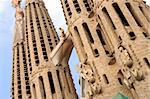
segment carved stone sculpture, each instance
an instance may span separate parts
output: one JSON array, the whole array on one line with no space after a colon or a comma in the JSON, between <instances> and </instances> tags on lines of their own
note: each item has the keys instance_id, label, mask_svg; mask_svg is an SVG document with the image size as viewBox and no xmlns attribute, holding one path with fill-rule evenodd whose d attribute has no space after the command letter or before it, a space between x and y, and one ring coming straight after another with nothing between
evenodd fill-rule
<instances>
[{"instance_id":1,"label":"carved stone sculpture","mask_svg":"<svg viewBox=\"0 0 150 99\"><path fill-rule=\"evenodd\" d=\"M119 49L120 53L119 57L122 61L124 65L129 67L130 69L132 67L133 63L132 59L131 59L130 55L126 49L122 46L121 46L117 49Z\"/></svg>"},{"instance_id":2,"label":"carved stone sculpture","mask_svg":"<svg viewBox=\"0 0 150 99\"><path fill-rule=\"evenodd\" d=\"M85 93L89 95L87 96L93 96L91 95L97 94L101 92L101 86L99 81L95 81L97 80L94 78L94 73L91 68L90 65L86 64L83 64L81 63L78 68L78 72L81 74L79 75L85 79L85 81L90 85L86 88Z\"/></svg>"}]
</instances>

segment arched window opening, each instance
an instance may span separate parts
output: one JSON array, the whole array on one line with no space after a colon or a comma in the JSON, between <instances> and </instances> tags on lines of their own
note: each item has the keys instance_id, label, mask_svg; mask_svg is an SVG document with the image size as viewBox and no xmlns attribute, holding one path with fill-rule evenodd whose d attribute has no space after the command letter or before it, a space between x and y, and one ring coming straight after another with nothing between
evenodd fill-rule
<instances>
[{"instance_id":1,"label":"arched window opening","mask_svg":"<svg viewBox=\"0 0 150 99\"><path fill-rule=\"evenodd\" d=\"M41 75L39 78L40 89L42 90L40 90L43 98L46 99L46 94L44 84L43 77Z\"/></svg>"},{"instance_id":2,"label":"arched window opening","mask_svg":"<svg viewBox=\"0 0 150 99\"><path fill-rule=\"evenodd\" d=\"M81 11L79 4L77 0L73 0L74 6L77 12L80 13Z\"/></svg>"},{"instance_id":3,"label":"arched window opening","mask_svg":"<svg viewBox=\"0 0 150 99\"><path fill-rule=\"evenodd\" d=\"M87 23L83 23L82 25L86 34L86 35L88 39L91 43L94 43L94 40L92 36L88 26Z\"/></svg>"},{"instance_id":4,"label":"arched window opening","mask_svg":"<svg viewBox=\"0 0 150 99\"><path fill-rule=\"evenodd\" d=\"M118 78L118 80L121 86L122 85L123 85L121 78Z\"/></svg>"},{"instance_id":5,"label":"arched window opening","mask_svg":"<svg viewBox=\"0 0 150 99\"><path fill-rule=\"evenodd\" d=\"M76 42L78 46L79 44L80 49L78 50L80 50L82 55L85 57L87 57L87 55L85 51L84 52L84 47L83 43L81 39L81 37L78 30L77 26L74 27L74 33L75 31L74 35L76 36L73 36L77 38L77 42ZM79 56L79 58L80 58L80 57Z\"/></svg>"},{"instance_id":6,"label":"arched window opening","mask_svg":"<svg viewBox=\"0 0 150 99\"><path fill-rule=\"evenodd\" d=\"M122 85L123 85L123 81L124 77L123 74L121 70L119 70L118 74L117 72L118 80L119 84Z\"/></svg>"},{"instance_id":7,"label":"arched window opening","mask_svg":"<svg viewBox=\"0 0 150 99\"><path fill-rule=\"evenodd\" d=\"M134 32L129 32L129 35L131 40L135 40L136 38L136 36Z\"/></svg>"},{"instance_id":8,"label":"arched window opening","mask_svg":"<svg viewBox=\"0 0 150 99\"><path fill-rule=\"evenodd\" d=\"M48 72L48 77L51 90L52 94L54 94L55 93L55 89L53 80L51 72Z\"/></svg>"},{"instance_id":9,"label":"arched window opening","mask_svg":"<svg viewBox=\"0 0 150 99\"><path fill-rule=\"evenodd\" d=\"M95 49L94 52L94 56L97 57L99 56L99 53L97 49Z\"/></svg>"},{"instance_id":10,"label":"arched window opening","mask_svg":"<svg viewBox=\"0 0 150 99\"><path fill-rule=\"evenodd\" d=\"M106 38L104 34L100 25L99 23L96 30L96 31L100 41L105 51L105 53L109 55L111 51L107 41L106 42Z\"/></svg>"},{"instance_id":11,"label":"arched window opening","mask_svg":"<svg viewBox=\"0 0 150 99\"><path fill-rule=\"evenodd\" d=\"M96 30L101 43L103 44L101 45L106 45L105 41L103 37L100 29L98 29Z\"/></svg>"},{"instance_id":12,"label":"arched window opening","mask_svg":"<svg viewBox=\"0 0 150 99\"><path fill-rule=\"evenodd\" d=\"M81 39L79 32L77 27L75 25L74 30L78 37L79 41L80 42L82 47L84 47L84 46Z\"/></svg>"},{"instance_id":13,"label":"arched window opening","mask_svg":"<svg viewBox=\"0 0 150 99\"><path fill-rule=\"evenodd\" d=\"M113 6L116 12L120 18L121 21L124 26L129 26L129 24L126 19L122 12L117 3L113 3Z\"/></svg>"},{"instance_id":14,"label":"arched window opening","mask_svg":"<svg viewBox=\"0 0 150 99\"><path fill-rule=\"evenodd\" d=\"M126 5L129 10L131 14L135 20L139 27L143 27L142 26L139 19L138 18L135 13L131 5L129 4L131 3L126 3Z\"/></svg>"},{"instance_id":15,"label":"arched window opening","mask_svg":"<svg viewBox=\"0 0 150 99\"><path fill-rule=\"evenodd\" d=\"M33 84L32 88L33 86L33 96L34 94L35 99L37 99L37 94L35 84Z\"/></svg>"},{"instance_id":16,"label":"arched window opening","mask_svg":"<svg viewBox=\"0 0 150 99\"><path fill-rule=\"evenodd\" d=\"M56 70L57 75L60 87L60 88L62 92L62 86L60 76L60 74L58 70Z\"/></svg>"},{"instance_id":17,"label":"arched window opening","mask_svg":"<svg viewBox=\"0 0 150 99\"><path fill-rule=\"evenodd\" d=\"M145 62L148 66L150 69L150 64L148 59L145 57L144 60Z\"/></svg>"},{"instance_id":18,"label":"arched window opening","mask_svg":"<svg viewBox=\"0 0 150 99\"><path fill-rule=\"evenodd\" d=\"M109 84L108 78L107 77L105 73L103 76L103 78L105 83L108 84Z\"/></svg>"}]
</instances>

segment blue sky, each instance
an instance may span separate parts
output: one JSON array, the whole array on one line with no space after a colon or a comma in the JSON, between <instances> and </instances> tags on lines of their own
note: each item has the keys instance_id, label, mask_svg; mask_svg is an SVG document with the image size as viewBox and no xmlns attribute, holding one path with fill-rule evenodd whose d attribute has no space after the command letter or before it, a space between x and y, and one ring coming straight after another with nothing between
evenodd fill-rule
<instances>
[{"instance_id":1,"label":"blue sky","mask_svg":"<svg viewBox=\"0 0 150 99\"><path fill-rule=\"evenodd\" d=\"M15 18L14 20L15 9L11 7L11 0L0 0L0 99L10 99L10 84L11 80L12 56L12 48L13 30ZM44 0L45 3L46 1L46 5L51 16L57 31L59 27L63 27L66 28L65 23L65 22L62 11L61 7L60 2L59 0ZM78 75L76 71L75 67L78 63L78 59L74 57L77 57L75 51L75 49L72 54L69 62L73 76L76 87L78 93L80 93L79 88L78 79ZM149 3L147 4L150 4L150 0L145 0Z\"/></svg>"}]
</instances>

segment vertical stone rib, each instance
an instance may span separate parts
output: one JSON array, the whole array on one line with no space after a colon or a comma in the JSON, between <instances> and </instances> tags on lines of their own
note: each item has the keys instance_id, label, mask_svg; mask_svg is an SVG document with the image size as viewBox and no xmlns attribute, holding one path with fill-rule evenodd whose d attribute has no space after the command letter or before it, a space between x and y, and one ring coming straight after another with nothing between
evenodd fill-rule
<instances>
[{"instance_id":1,"label":"vertical stone rib","mask_svg":"<svg viewBox=\"0 0 150 99\"><path fill-rule=\"evenodd\" d=\"M137 5L134 3L128 3L132 5L130 5L133 10L132 10L134 14L135 12L135 18L136 16L142 26L146 29L145 30L149 32L150 34L150 31L148 29L150 25L150 24L146 18L144 16Z\"/></svg>"},{"instance_id":2,"label":"vertical stone rib","mask_svg":"<svg viewBox=\"0 0 150 99\"><path fill-rule=\"evenodd\" d=\"M18 99L18 90L17 77L17 66L16 68L17 62L17 50L15 46L14 49L14 95L15 99Z\"/></svg>"},{"instance_id":3,"label":"vertical stone rib","mask_svg":"<svg viewBox=\"0 0 150 99\"><path fill-rule=\"evenodd\" d=\"M38 99L44 99L42 96L40 85L40 83L38 77L37 77L35 81L35 85L36 93Z\"/></svg>"},{"instance_id":4,"label":"vertical stone rib","mask_svg":"<svg viewBox=\"0 0 150 99\"><path fill-rule=\"evenodd\" d=\"M43 75L43 79L45 87L45 90L47 98L45 99L53 99L53 96L51 91L50 88L51 87L49 83L48 78L47 72L46 71Z\"/></svg>"},{"instance_id":5,"label":"vertical stone rib","mask_svg":"<svg viewBox=\"0 0 150 99\"><path fill-rule=\"evenodd\" d=\"M44 61L42 50L41 44L40 41L40 37L37 25L36 20L38 17L38 15L37 17L35 10L36 12L36 7L35 9L33 4L35 4L34 1L31 5L31 11L33 19L33 25L35 36L37 46L37 50L38 54L40 57L39 56L39 61L42 62Z\"/></svg>"},{"instance_id":6,"label":"vertical stone rib","mask_svg":"<svg viewBox=\"0 0 150 99\"><path fill-rule=\"evenodd\" d=\"M87 58L85 51L84 53L84 47L79 34L78 28L77 26L73 27L72 32L71 30L73 37L72 35L73 41L77 41L73 43L75 44L77 49L77 53L80 54L79 58L82 62L83 61ZM77 47L77 45L78 45L78 46Z\"/></svg>"},{"instance_id":7,"label":"vertical stone rib","mask_svg":"<svg viewBox=\"0 0 150 99\"><path fill-rule=\"evenodd\" d=\"M69 90L68 85L65 84L67 84L66 80L67 80L65 77L63 70L65 68L58 68L61 69L57 71L59 71L60 81L60 82L62 86L62 92L64 93L64 97L67 97L65 99L68 97L69 97Z\"/></svg>"},{"instance_id":8,"label":"vertical stone rib","mask_svg":"<svg viewBox=\"0 0 150 99\"><path fill-rule=\"evenodd\" d=\"M111 2L108 7L107 5L107 9L110 16L112 20L116 27L117 33L119 35L123 38L121 39L128 39L129 37L129 36L126 30L125 29L124 25L122 24L120 19L116 12L112 6ZM117 38L118 38L118 37L117 36ZM118 43L118 42L117 41L117 43Z\"/></svg>"},{"instance_id":9,"label":"vertical stone rib","mask_svg":"<svg viewBox=\"0 0 150 99\"><path fill-rule=\"evenodd\" d=\"M78 99L77 95L76 90L74 87L74 85L71 73L69 67L67 67L65 68L66 72L66 75L68 82L71 93L75 96L72 96L75 98L73 99Z\"/></svg>"},{"instance_id":10,"label":"vertical stone rib","mask_svg":"<svg viewBox=\"0 0 150 99\"><path fill-rule=\"evenodd\" d=\"M51 23L50 20L51 22L50 18L48 18L46 13L44 13L48 11L44 11L45 8L41 6L40 5L41 11L42 13L46 23L47 27L50 37L49 39L48 37L49 43L51 49L52 51L55 46L56 46L55 37L57 37L56 39L58 40L58 36L54 35L56 34L56 31L53 29L51 28L53 28ZM51 48L51 47L52 47L53 48Z\"/></svg>"},{"instance_id":11,"label":"vertical stone rib","mask_svg":"<svg viewBox=\"0 0 150 99\"><path fill-rule=\"evenodd\" d=\"M31 13L30 13L31 11L30 6L31 8L31 3L29 6L28 4L26 8L27 12L27 20L25 21L27 21L28 35L29 47L31 59L32 67L33 69L36 65L34 55L34 53L33 48L34 50L32 41L31 28L30 23L31 17L30 19Z\"/></svg>"},{"instance_id":12,"label":"vertical stone rib","mask_svg":"<svg viewBox=\"0 0 150 99\"><path fill-rule=\"evenodd\" d=\"M31 58L30 54L31 56L30 52L29 48L30 50L29 44L29 40L28 36L29 36L28 30L27 17L27 11L28 13L27 8L26 6L25 11L26 12L25 19L25 26L24 24L25 28L25 36L24 34L25 38L25 41L24 39L25 43L24 45L26 50L25 49L26 57L27 63L26 61L28 69L29 73L28 71L29 75L32 73L32 66L31 62Z\"/></svg>"},{"instance_id":13,"label":"vertical stone rib","mask_svg":"<svg viewBox=\"0 0 150 99\"><path fill-rule=\"evenodd\" d=\"M130 26L135 33L137 33L138 36L139 29L138 25L135 20L133 16L132 17L131 13L127 7L126 7L124 2L118 2L118 5L122 5L120 6L119 6L122 11Z\"/></svg>"},{"instance_id":14,"label":"vertical stone rib","mask_svg":"<svg viewBox=\"0 0 150 99\"><path fill-rule=\"evenodd\" d=\"M57 75L55 68L51 73L52 73L52 78L54 82L54 86L56 91L57 99L63 99L62 93L60 87Z\"/></svg>"},{"instance_id":15,"label":"vertical stone rib","mask_svg":"<svg viewBox=\"0 0 150 99\"><path fill-rule=\"evenodd\" d=\"M13 58L12 71L12 75L11 88L11 95L12 99L14 99L14 82L15 84L14 79L14 68L15 58L14 60L15 56L15 52L13 47Z\"/></svg>"},{"instance_id":16,"label":"vertical stone rib","mask_svg":"<svg viewBox=\"0 0 150 99\"><path fill-rule=\"evenodd\" d=\"M51 37L55 38L51 40L53 40L54 47L57 45L55 41L55 40L59 41L59 38L57 33L55 29L52 21L50 17L46 8L44 6L43 11L43 15L44 13L47 21L48 21L50 30L48 30L53 32L49 32L54 36Z\"/></svg>"},{"instance_id":17,"label":"vertical stone rib","mask_svg":"<svg viewBox=\"0 0 150 99\"><path fill-rule=\"evenodd\" d=\"M150 22L150 15L149 11L150 11L147 7L143 6L139 6L141 10L149 22Z\"/></svg>"},{"instance_id":18,"label":"vertical stone rib","mask_svg":"<svg viewBox=\"0 0 150 99\"><path fill-rule=\"evenodd\" d=\"M22 44L19 44L19 55L20 59L19 57L20 65L20 76L21 80L20 78L21 84L22 97L23 96L22 98L27 98L24 96L28 95L26 93L26 89L25 78L24 71L23 58L22 48Z\"/></svg>"},{"instance_id":19,"label":"vertical stone rib","mask_svg":"<svg viewBox=\"0 0 150 99\"><path fill-rule=\"evenodd\" d=\"M41 12L38 4L35 4L37 10L37 14L38 16L41 29L42 34L44 39L43 38L45 45L47 55L49 58L50 60L50 55L49 55L51 51L49 47L48 46L49 43L48 42L47 36L43 22Z\"/></svg>"},{"instance_id":20,"label":"vertical stone rib","mask_svg":"<svg viewBox=\"0 0 150 99\"><path fill-rule=\"evenodd\" d=\"M101 9L98 13L99 13L98 17L99 16L98 18L100 19L98 21L101 21L102 25L103 23L104 29L105 29L107 33L109 33L108 37L109 36L110 39L111 37L110 41L113 43L111 44L115 46L118 42L118 38L117 40L116 34L114 30L110 24L112 23L107 22L110 20L106 18L109 16L104 15L104 11L103 13ZM101 22L99 22L99 23L100 23Z\"/></svg>"}]
</instances>

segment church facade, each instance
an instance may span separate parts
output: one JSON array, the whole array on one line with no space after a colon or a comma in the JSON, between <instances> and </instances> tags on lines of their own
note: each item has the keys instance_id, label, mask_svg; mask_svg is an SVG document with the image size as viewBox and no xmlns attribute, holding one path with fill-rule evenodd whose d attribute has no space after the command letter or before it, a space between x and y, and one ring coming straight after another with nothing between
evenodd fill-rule
<instances>
[{"instance_id":1,"label":"church facade","mask_svg":"<svg viewBox=\"0 0 150 99\"><path fill-rule=\"evenodd\" d=\"M13 5L16 9L15 19L16 18L14 35L13 48L12 85L11 92L12 99L78 99L78 97L74 85L68 62L73 47L75 48L80 62L77 67L77 70L80 75L79 82L81 86L81 99L116 99L116 95L129 98L130 99L148 99L150 96L150 29L150 7L142 0L60 0L68 28L66 33L60 27L61 35L59 38L51 19L45 6L43 0L26 0L26 5L24 9L21 9L20 4L21 0L13 0Z\"/></svg>"}]
</instances>

